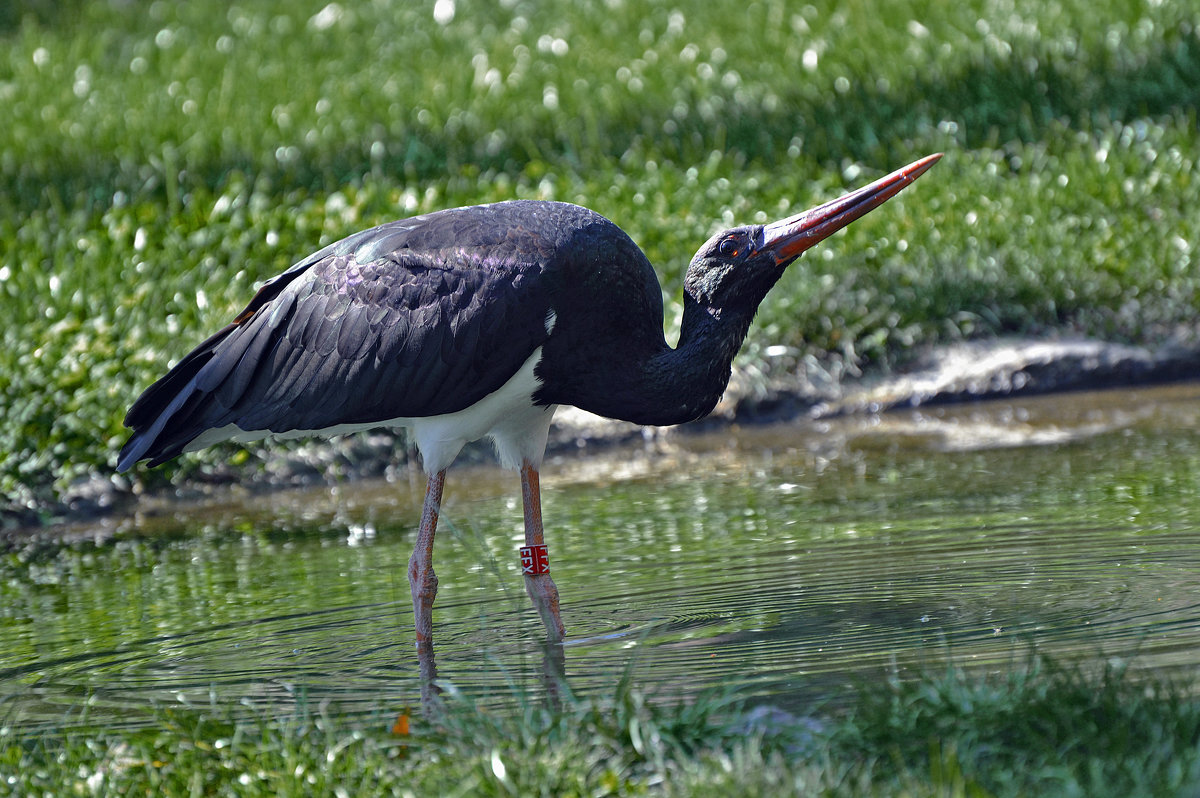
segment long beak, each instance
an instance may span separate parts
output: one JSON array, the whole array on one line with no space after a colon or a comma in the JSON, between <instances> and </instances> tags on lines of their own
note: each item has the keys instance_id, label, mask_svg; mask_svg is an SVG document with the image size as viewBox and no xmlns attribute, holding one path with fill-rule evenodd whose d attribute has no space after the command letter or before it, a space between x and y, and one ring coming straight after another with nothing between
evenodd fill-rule
<instances>
[{"instance_id":1,"label":"long beak","mask_svg":"<svg viewBox=\"0 0 1200 798\"><path fill-rule=\"evenodd\" d=\"M760 250L771 250L778 265L786 265L806 250L884 203L914 181L942 157L942 153L935 153L914 162L858 190L789 218L764 225Z\"/></svg>"}]
</instances>

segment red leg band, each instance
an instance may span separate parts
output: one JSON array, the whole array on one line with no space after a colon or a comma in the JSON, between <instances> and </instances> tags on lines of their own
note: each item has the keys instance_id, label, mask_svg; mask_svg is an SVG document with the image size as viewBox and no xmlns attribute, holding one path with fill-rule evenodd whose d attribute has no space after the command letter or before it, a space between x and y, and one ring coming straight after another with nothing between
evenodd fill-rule
<instances>
[{"instance_id":1,"label":"red leg band","mask_svg":"<svg viewBox=\"0 0 1200 798\"><path fill-rule=\"evenodd\" d=\"M523 575L540 575L549 573L548 554L546 544L523 546L519 548Z\"/></svg>"}]
</instances>

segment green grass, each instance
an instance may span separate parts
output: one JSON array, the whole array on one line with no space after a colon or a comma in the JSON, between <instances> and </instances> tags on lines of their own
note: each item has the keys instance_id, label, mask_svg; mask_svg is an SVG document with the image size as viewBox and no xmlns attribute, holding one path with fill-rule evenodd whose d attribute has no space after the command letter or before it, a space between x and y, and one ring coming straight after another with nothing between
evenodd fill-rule
<instances>
[{"instance_id":1,"label":"green grass","mask_svg":"<svg viewBox=\"0 0 1200 798\"><path fill-rule=\"evenodd\" d=\"M909 796L1184 796L1200 790L1200 705L1183 686L1138 680L1116 665L1092 672L1036 660L1002 678L974 677L958 669L881 680L863 688L851 707L802 724L748 724L748 709L712 693L681 704L648 700L622 682L611 697L569 698L556 710L527 699L511 712L483 711L463 697L453 697L436 723L415 721L408 737L391 734L392 715L354 721L304 704L285 717L232 718L228 710L200 707L161 708L149 729L46 732L33 736L0 728L0 782L15 795L301 796L306 795L450 795Z\"/></svg>"},{"instance_id":2,"label":"green grass","mask_svg":"<svg viewBox=\"0 0 1200 798\"><path fill-rule=\"evenodd\" d=\"M1171 338L1194 344L1198 298L1200 39L1200 14L1192 4L1107 0L927 2L701 2L457 0L453 20L440 24L427 3L105 2L62 4L17 0L0 10L0 299L0 493L7 511L51 508L72 481L109 469L123 438L122 413L141 389L244 304L256 284L323 244L370 224L435 208L516 197L554 198L587 204L623 225L658 265L668 297L668 330L678 323L680 274L697 246L718 226L773 218L832 196L933 150L948 155L919 185L806 258L766 301L746 352L754 360L772 343L855 369L890 367L911 348L965 337L1062 331L1154 344ZM229 449L192 457L182 468L195 470L229 456Z\"/></svg>"}]
</instances>

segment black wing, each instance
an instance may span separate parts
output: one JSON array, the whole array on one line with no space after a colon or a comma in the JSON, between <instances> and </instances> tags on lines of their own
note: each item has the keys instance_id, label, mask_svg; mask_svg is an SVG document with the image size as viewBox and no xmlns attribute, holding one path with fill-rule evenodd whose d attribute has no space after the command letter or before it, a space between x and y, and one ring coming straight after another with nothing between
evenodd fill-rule
<instances>
[{"instance_id":1,"label":"black wing","mask_svg":"<svg viewBox=\"0 0 1200 798\"><path fill-rule=\"evenodd\" d=\"M233 424L245 431L322 430L338 425L382 422L393 418L430 416L462 410L503 385L546 339L551 300L543 274L562 254L575 229L604 219L584 209L559 203L515 202L450 210L383 225L348 237L306 258L266 284L231 324L202 343L134 402L124 422L135 431L122 450L117 467L123 471L147 457L153 466L172 458L203 432Z\"/></svg>"}]
</instances>

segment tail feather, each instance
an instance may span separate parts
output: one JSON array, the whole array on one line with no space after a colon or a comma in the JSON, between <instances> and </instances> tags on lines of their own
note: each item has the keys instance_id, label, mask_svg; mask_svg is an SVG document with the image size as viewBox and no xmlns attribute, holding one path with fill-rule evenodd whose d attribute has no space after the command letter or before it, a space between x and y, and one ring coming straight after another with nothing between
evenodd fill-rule
<instances>
[{"instance_id":1,"label":"tail feather","mask_svg":"<svg viewBox=\"0 0 1200 798\"><path fill-rule=\"evenodd\" d=\"M186 401L192 397L196 379L192 378L171 400L149 427L136 430L123 447L118 457L117 472L125 472L141 459L154 458L156 465L179 454L186 441L173 446L164 446L159 439L166 424Z\"/></svg>"},{"instance_id":2,"label":"tail feather","mask_svg":"<svg viewBox=\"0 0 1200 798\"><path fill-rule=\"evenodd\" d=\"M191 401L194 408L197 397L197 383L201 372L211 361L216 349L239 325L231 324L209 338L190 353L163 377L148 388L132 405L123 422L134 431L118 455L117 471L125 472L142 459L153 459L155 466L180 454L184 446L204 430L193 425L178 425L165 434L166 425L178 416L182 419L193 414L179 412Z\"/></svg>"}]
</instances>

